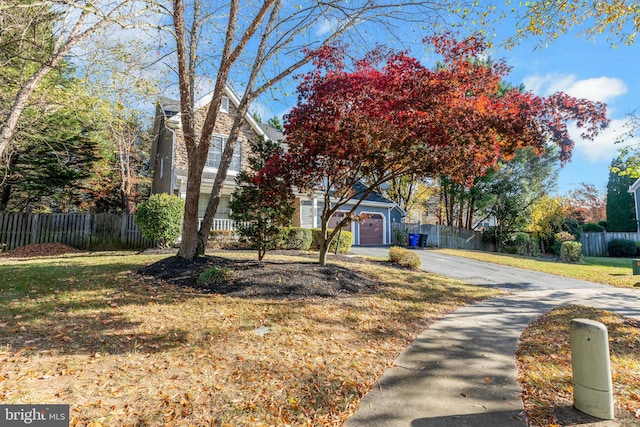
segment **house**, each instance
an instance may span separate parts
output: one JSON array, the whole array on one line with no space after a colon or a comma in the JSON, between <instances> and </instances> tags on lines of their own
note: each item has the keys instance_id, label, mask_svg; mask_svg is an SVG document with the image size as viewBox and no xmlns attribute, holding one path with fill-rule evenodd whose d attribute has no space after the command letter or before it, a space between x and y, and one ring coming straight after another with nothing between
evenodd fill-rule
<instances>
[{"instance_id":1,"label":"house","mask_svg":"<svg viewBox=\"0 0 640 427\"><path fill-rule=\"evenodd\" d=\"M153 138L151 150L152 174L152 193L165 193L177 195L184 198L186 194L187 172L187 159L181 126L179 101L162 97L157 100L153 131ZM284 135L278 130L255 120L251 115L247 114L234 153L233 160L228 172L218 209L215 215L213 229L233 230L233 223L229 217L229 202L236 186L235 177L244 166L248 155L249 145L245 142L262 137L276 141L283 141ZM401 222L404 212L396 204L375 193L362 201L356 212L364 215L368 219L362 223L352 223L348 227L354 234L354 244L391 244L391 222ZM203 217L207 205L222 151L233 122L233 116L240 100L228 86L220 108L203 176L199 204L199 218ZM307 228L319 228L323 202L319 194L298 194L296 200L296 209L292 225ZM206 108L212 100L212 93L196 102L196 126L203 124ZM346 205L328 225L333 226L341 216L354 205Z\"/></svg>"},{"instance_id":2,"label":"house","mask_svg":"<svg viewBox=\"0 0 640 427\"><path fill-rule=\"evenodd\" d=\"M637 179L629 188L628 192L634 195L634 204L636 216L637 231L640 232L640 179Z\"/></svg>"}]
</instances>

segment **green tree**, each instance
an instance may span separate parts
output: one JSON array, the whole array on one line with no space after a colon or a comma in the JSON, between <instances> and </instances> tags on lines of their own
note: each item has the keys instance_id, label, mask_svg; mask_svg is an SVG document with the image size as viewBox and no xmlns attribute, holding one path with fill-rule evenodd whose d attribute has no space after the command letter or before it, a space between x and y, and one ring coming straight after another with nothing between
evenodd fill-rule
<instances>
[{"instance_id":1,"label":"green tree","mask_svg":"<svg viewBox=\"0 0 640 427\"><path fill-rule=\"evenodd\" d=\"M5 166L0 175L0 210L21 211L41 211L83 209L85 196L83 192L98 157L95 108L96 100L86 93L82 84L72 76L74 69L64 62L55 70L47 75L41 82L41 90L34 95L36 101L25 108L13 138L13 144L5 153ZM3 68L7 73L10 68Z\"/></svg>"},{"instance_id":2,"label":"green tree","mask_svg":"<svg viewBox=\"0 0 640 427\"><path fill-rule=\"evenodd\" d=\"M492 217L496 220L496 237L499 249L504 245L510 233L524 229L529 221L532 205L553 190L556 184L558 159L556 150L550 146L542 156L538 156L530 149L519 149L512 160L500 163L498 169L485 186L485 204L481 211L487 218Z\"/></svg>"},{"instance_id":3,"label":"green tree","mask_svg":"<svg viewBox=\"0 0 640 427\"><path fill-rule=\"evenodd\" d=\"M84 1L64 0L54 2L30 0L4 0L0 5L2 21L0 31L0 73L4 76L10 75L12 80L3 82L3 91L9 93L10 103L4 104L0 117L0 158L5 155L13 141L22 116L49 73L56 69L72 55L73 49L99 31L117 23L122 27L140 15L150 11L151 7L141 7L135 0L122 0L88 3Z\"/></svg>"},{"instance_id":4,"label":"green tree","mask_svg":"<svg viewBox=\"0 0 640 427\"><path fill-rule=\"evenodd\" d=\"M611 232L630 232L637 231L637 226L633 195L627 191L636 179L615 171L624 171L624 159L619 157L612 161L607 186L607 201L606 205L607 223L607 230Z\"/></svg>"},{"instance_id":5,"label":"green tree","mask_svg":"<svg viewBox=\"0 0 640 427\"><path fill-rule=\"evenodd\" d=\"M294 211L295 198L290 187L278 173L274 173L273 168L277 168L283 152L282 148L278 143L268 140L261 139L255 142L250 142L251 154L248 159L248 170L243 170L236 179L238 186L234 192L229 206L231 210L231 218L239 222L237 227L240 235L249 239L258 251L258 260L262 261L267 251L275 247L282 234L282 228L290 225Z\"/></svg>"},{"instance_id":6,"label":"green tree","mask_svg":"<svg viewBox=\"0 0 640 427\"><path fill-rule=\"evenodd\" d=\"M267 124L276 129L283 131L283 126L278 116L273 116L272 118L268 119Z\"/></svg>"}]
</instances>

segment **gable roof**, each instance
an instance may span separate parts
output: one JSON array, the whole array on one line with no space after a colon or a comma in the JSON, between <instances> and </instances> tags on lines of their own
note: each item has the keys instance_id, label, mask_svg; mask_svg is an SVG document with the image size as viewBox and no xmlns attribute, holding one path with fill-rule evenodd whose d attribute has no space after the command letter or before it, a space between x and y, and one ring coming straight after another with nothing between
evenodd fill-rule
<instances>
[{"instance_id":1,"label":"gable roof","mask_svg":"<svg viewBox=\"0 0 640 427\"><path fill-rule=\"evenodd\" d=\"M181 112L180 101L166 97L159 96L157 100L158 104L167 118L166 123L167 127L179 127L181 124ZM263 123L256 121L251 114L247 113L245 119L256 133L258 135L273 141L282 141L284 137L283 133L277 129ZM206 95L195 102L194 107L196 111L204 107L210 103L213 97L213 91ZM225 85L224 95L232 102L235 107L238 107L240 100L230 87Z\"/></svg>"}]
</instances>

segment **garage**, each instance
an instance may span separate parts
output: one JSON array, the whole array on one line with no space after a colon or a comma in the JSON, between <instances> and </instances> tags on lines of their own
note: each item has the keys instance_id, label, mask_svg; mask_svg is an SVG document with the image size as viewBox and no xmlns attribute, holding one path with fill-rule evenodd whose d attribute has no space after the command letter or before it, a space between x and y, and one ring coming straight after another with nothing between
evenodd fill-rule
<instances>
[{"instance_id":1,"label":"garage","mask_svg":"<svg viewBox=\"0 0 640 427\"><path fill-rule=\"evenodd\" d=\"M334 229L339 222L343 219L346 214L343 212L335 212L331 217L327 225L329 229ZM351 231L351 223L349 222L341 228L343 229L341 230L347 231Z\"/></svg>"},{"instance_id":2,"label":"garage","mask_svg":"<svg viewBox=\"0 0 640 427\"><path fill-rule=\"evenodd\" d=\"M369 214L367 219L359 225L359 245L379 245L383 244L384 220L383 216L379 214Z\"/></svg>"}]
</instances>

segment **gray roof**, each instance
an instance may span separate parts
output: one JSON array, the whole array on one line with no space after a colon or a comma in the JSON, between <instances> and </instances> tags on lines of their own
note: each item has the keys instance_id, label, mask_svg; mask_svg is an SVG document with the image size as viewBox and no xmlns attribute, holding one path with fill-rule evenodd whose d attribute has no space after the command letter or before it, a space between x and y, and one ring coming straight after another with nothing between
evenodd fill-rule
<instances>
[{"instance_id":1,"label":"gray roof","mask_svg":"<svg viewBox=\"0 0 640 427\"><path fill-rule=\"evenodd\" d=\"M277 142L282 141L283 141L285 137L282 131L267 124L261 123L262 122L257 122L260 127L270 140Z\"/></svg>"},{"instance_id":2,"label":"gray roof","mask_svg":"<svg viewBox=\"0 0 640 427\"><path fill-rule=\"evenodd\" d=\"M169 118L173 116L181 111L180 102L181 101L169 98L160 96L157 101L160 107ZM258 122L256 121L261 130L266 134L269 139L273 141L280 142L284 140L284 135L282 131L267 124Z\"/></svg>"}]
</instances>

